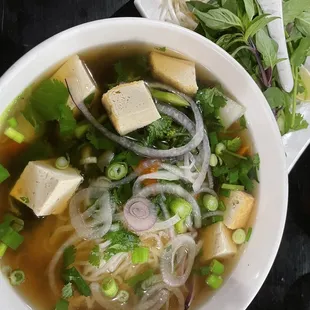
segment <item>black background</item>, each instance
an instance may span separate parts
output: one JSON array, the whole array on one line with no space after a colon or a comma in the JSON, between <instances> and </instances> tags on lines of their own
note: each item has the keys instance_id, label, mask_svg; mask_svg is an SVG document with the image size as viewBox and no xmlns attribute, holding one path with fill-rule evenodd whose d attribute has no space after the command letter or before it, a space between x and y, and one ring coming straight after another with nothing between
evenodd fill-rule
<instances>
[{"instance_id":1,"label":"black background","mask_svg":"<svg viewBox=\"0 0 310 310\"><path fill-rule=\"evenodd\" d=\"M310 154L309 147L290 174L290 194L288 216L284 236L275 263L262 288L247 310L306 310L310 309L310 276L303 276L310 272L310 164L309 160ZM0 76L22 55L47 38L61 31L85 22L115 16L139 16L132 2L127 0L0 0Z\"/></svg>"}]
</instances>

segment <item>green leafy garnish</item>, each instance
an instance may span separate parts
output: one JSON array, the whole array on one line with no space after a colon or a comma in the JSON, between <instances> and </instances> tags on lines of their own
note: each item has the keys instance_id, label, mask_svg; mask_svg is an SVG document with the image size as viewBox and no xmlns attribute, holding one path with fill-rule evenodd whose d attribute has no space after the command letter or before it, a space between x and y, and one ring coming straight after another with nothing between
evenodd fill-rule
<instances>
[{"instance_id":1,"label":"green leafy garnish","mask_svg":"<svg viewBox=\"0 0 310 310\"><path fill-rule=\"evenodd\" d=\"M60 299L57 303L55 309L56 310L68 310L69 308L69 303L68 301L64 299Z\"/></svg>"},{"instance_id":2,"label":"green leafy garnish","mask_svg":"<svg viewBox=\"0 0 310 310\"><path fill-rule=\"evenodd\" d=\"M108 260L114 255L121 252L127 252L131 251L139 245L139 237L123 228L119 230L114 232L108 232L104 237L105 241L106 240L112 241L109 247L105 250L104 255L104 260Z\"/></svg>"},{"instance_id":3,"label":"green leafy garnish","mask_svg":"<svg viewBox=\"0 0 310 310\"><path fill-rule=\"evenodd\" d=\"M100 266L101 256L99 245L96 245L91 251L88 259L89 263L93 266L98 267Z\"/></svg>"},{"instance_id":4,"label":"green leafy garnish","mask_svg":"<svg viewBox=\"0 0 310 310\"><path fill-rule=\"evenodd\" d=\"M148 269L148 270L142 273L132 277L127 280L126 279L126 283L130 286L134 288L140 283L146 280L155 274L153 269Z\"/></svg>"},{"instance_id":5,"label":"green leafy garnish","mask_svg":"<svg viewBox=\"0 0 310 310\"><path fill-rule=\"evenodd\" d=\"M58 121L60 128L60 135L65 136L72 134L76 126L76 122L72 112L67 103L69 97L70 96L66 87L61 81L48 79L40 83L38 87L34 91L31 96L28 104L22 113L37 131L41 131L44 127L46 122L53 121Z\"/></svg>"},{"instance_id":6,"label":"green leafy garnish","mask_svg":"<svg viewBox=\"0 0 310 310\"><path fill-rule=\"evenodd\" d=\"M128 164L128 166L135 167L138 165L141 160L141 157L131 151L123 151L115 156L111 162L111 163L116 162L124 162Z\"/></svg>"},{"instance_id":7,"label":"green leafy garnish","mask_svg":"<svg viewBox=\"0 0 310 310\"><path fill-rule=\"evenodd\" d=\"M167 48L165 47L156 47L155 49L162 52L166 52Z\"/></svg>"},{"instance_id":8,"label":"green leafy garnish","mask_svg":"<svg viewBox=\"0 0 310 310\"><path fill-rule=\"evenodd\" d=\"M115 143L101 134L93 128L90 128L86 135L86 137L93 146L98 150L110 150L115 148Z\"/></svg>"},{"instance_id":9,"label":"green leafy garnish","mask_svg":"<svg viewBox=\"0 0 310 310\"><path fill-rule=\"evenodd\" d=\"M232 152L237 152L240 148L242 144L242 141L240 137L235 137L234 139L225 141L227 143L225 143L228 150Z\"/></svg>"},{"instance_id":10,"label":"green leafy garnish","mask_svg":"<svg viewBox=\"0 0 310 310\"><path fill-rule=\"evenodd\" d=\"M66 268L73 264L75 260L76 256L76 248L72 245L68 247L64 250L63 257L63 262L64 268Z\"/></svg>"},{"instance_id":11,"label":"green leafy garnish","mask_svg":"<svg viewBox=\"0 0 310 310\"><path fill-rule=\"evenodd\" d=\"M64 299L68 299L73 296L73 291L72 282L71 284L70 282L66 284L62 289L62 298Z\"/></svg>"},{"instance_id":12,"label":"green leafy garnish","mask_svg":"<svg viewBox=\"0 0 310 310\"><path fill-rule=\"evenodd\" d=\"M91 291L90 288L78 271L75 267L71 267L73 268L67 269L65 270L62 275L65 282L67 283L72 282L76 287L80 294L84 296L89 296L91 295Z\"/></svg>"},{"instance_id":13,"label":"green leafy garnish","mask_svg":"<svg viewBox=\"0 0 310 310\"><path fill-rule=\"evenodd\" d=\"M4 182L6 179L10 177L10 174L7 169L0 164L0 183Z\"/></svg>"},{"instance_id":14,"label":"green leafy garnish","mask_svg":"<svg viewBox=\"0 0 310 310\"><path fill-rule=\"evenodd\" d=\"M27 197L24 196L20 197L20 199L23 203L28 204L29 202L29 198Z\"/></svg>"}]
</instances>

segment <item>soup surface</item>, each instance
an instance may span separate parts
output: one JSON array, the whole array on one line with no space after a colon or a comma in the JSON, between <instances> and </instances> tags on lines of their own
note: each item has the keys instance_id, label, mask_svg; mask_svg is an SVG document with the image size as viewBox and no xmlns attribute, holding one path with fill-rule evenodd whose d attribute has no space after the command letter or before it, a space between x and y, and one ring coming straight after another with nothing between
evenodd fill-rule
<instances>
[{"instance_id":1,"label":"soup surface","mask_svg":"<svg viewBox=\"0 0 310 310\"><path fill-rule=\"evenodd\" d=\"M135 44L106 47L72 56L31 86L17 102L6 122L0 145L1 208L0 243L1 266L8 279L25 298L33 309L81 309L192 309L203 296L220 288L244 244L249 241L252 229L248 223L254 208L253 190L258 179L259 155L254 153L247 130L243 107L225 95L220 87L205 70L180 55L162 48Z\"/></svg>"}]
</instances>

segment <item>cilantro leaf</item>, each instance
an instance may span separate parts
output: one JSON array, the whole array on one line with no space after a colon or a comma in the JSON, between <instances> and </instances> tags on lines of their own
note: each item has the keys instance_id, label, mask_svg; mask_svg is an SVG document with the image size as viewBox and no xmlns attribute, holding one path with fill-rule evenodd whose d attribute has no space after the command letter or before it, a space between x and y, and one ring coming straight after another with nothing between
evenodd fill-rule
<instances>
[{"instance_id":1,"label":"cilantro leaf","mask_svg":"<svg viewBox=\"0 0 310 310\"><path fill-rule=\"evenodd\" d=\"M115 148L115 143L109 139L99 133L94 129L92 128L87 132L86 137L93 146L98 150L110 150Z\"/></svg>"},{"instance_id":2,"label":"cilantro leaf","mask_svg":"<svg viewBox=\"0 0 310 310\"><path fill-rule=\"evenodd\" d=\"M49 121L58 121L60 126L60 133L63 135L67 135L73 133L76 126L76 122L73 116L73 113L67 105L69 94L67 88L61 81L49 79L40 83L38 87L32 93L28 104L22 112L25 117L37 131L43 130L45 123Z\"/></svg>"},{"instance_id":3,"label":"cilantro leaf","mask_svg":"<svg viewBox=\"0 0 310 310\"><path fill-rule=\"evenodd\" d=\"M235 137L235 138L231 140L227 140L225 144L226 144L227 149L232 152L237 152L240 148L242 144L242 141L240 137Z\"/></svg>"},{"instance_id":4,"label":"cilantro leaf","mask_svg":"<svg viewBox=\"0 0 310 310\"><path fill-rule=\"evenodd\" d=\"M57 302L55 309L56 310L68 310L69 308L69 302L67 300L61 299Z\"/></svg>"},{"instance_id":5,"label":"cilantro leaf","mask_svg":"<svg viewBox=\"0 0 310 310\"><path fill-rule=\"evenodd\" d=\"M72 245L68 247L64 250L63 256L63 260L64 268L66 268L70 266L70 265L74 263L76 255L76 248Z\"/></svg>"},{"instance_id":6,"label":"cilantro leaf","mask_svg":"<svg viewBox=\"0 0 310 310\"><path fill-rule=\"evenodd\" d=\"M73 290L72 283L70 282L66 284L62 289L62 298L64 299L68 299L73 296Z\"/></svg>"},{"instance_id":7,"label":"cilantro leaf","mask_svg":"<svg viewBox=\"0 0 310 310\"><path fill-rule=\"evenodd\" d=\"M64 280L66 283L70 282L74 283L77 289L81 295L85 296L89 296L91 295L91 291L90 288L78 271L75 267L72 267L72 268L65 270L62 275Z\"/></svg>"},{"instance_id":8,"label":"cilantro leaf","mask_svg":"<svg viewBox=\"0 0 310 310\"><path fill-rule=\"evenodd\" d=\"M303 129L309 128L308 127L308 123L304 118L302 114L298 113L296 113L295 116L295 121L294 125L291 129L291 130L296 131Z\"/></svg>"},{"instance_id":9,"label":"cilantro leaf","mask_svg":"<svg viewBox=\"0 0 310 310\"><path fill-rule=\"evenodd\" d=\"M204 118L210 116L208 115L212 115L218 118L219 116L219 110L220 108L225 106L226 104L226 99L224 95L220 90L215 87L213 88L205 88L198 91L196 95L196 99L197 103L201 106L203 113Z\"/></svg>"},{"instance_id":10,"label":"cilantro leaf","mask_svg":"<svg viewBox=\"0 0 310 310\"><path fill-rule=\"evenodd\" d=\"M98 267L100 266L101 256L99 245L96 245L91 251L89 255L88 262L93 266Z\"/></svg>"},{"instance_id":11,"label":"cilantro leaf","mask_svg":"<svg viewBox=\"0 0 310 310\"><path fill-rule=\"evenodd\" d=\"M148 135L145 142L146 145L150 145L154 144L155 141L164 138L166 133L171 129L172 121L170 117L163 115L161 118L152 123L148 126L146 128Z\"/></svg>"},{"instance_id":12,"label":"cilantro leaf","mask_svg":"<svg viewBox=\"0 0 310 310\"><path fill-rule=\"evenodd\" d=\"M124 162L128 164L129 166L134 167L138 165L141 160L141 157L134 153L135 152L129 151L125 151L116 155L113 159L111 163L116 162Z\"/></svg>"},{"instance_id":13,"label":"cilantro leaf","mask_svg":"<svg viewBox=\"0 0 310 310\"><path fill-rule=\"evenodd\" d=\"M126 279L126 283L130 286L134 288L136 288L138 284L146 280L154 275L154 271L153 269L149 269L144 272L135 276L132 277L127 280Z\"/></svg>"},{"instance_id":14,"label":"cilantro leaf","mask_svg":"<svg viewBox=\"0 0 310 310\"><path fill-rule=\"evenodd\" d=\"M10 177L10 173L9 172L5 167L0 164L0 183L1 183L6 180L6 179Z\"/></svg>"}]
</instances>

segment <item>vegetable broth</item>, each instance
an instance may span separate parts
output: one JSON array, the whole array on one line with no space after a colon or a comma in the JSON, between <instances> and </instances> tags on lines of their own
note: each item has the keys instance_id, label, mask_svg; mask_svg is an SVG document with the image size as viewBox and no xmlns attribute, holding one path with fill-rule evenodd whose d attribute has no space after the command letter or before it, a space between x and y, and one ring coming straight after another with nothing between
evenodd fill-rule
<instances>
[{"instance_id":1,"label":"vegetable broth","mask_svg":"<svg viewBox=\"0 0 310 310\"><path fill-rule=\"evenodd\" d=\"M59 215L50 215L39 219L25 206L18 205L25 223L25 227L22 233L25 239L22 245L16 252L9 248L2 261L2 266L9 265L13 270L18 269L23 270L26 276L26 281L17 289L34 309L53 309L59 298L63 283L61 278L62 260L57 264L56 283L59 296L55 296L49 287L48 270L48 265L59 248L68 238L74 230L69 221L69 214L68 210ZM107 86L115 81L114 63L125 58L147 56L150 51L158 50L154 47L135 43L108 47L86 51L78 55L84 60L98 85L101 93L107 91ZM11 147L11 141L4 136L0 145L0 161L10 170L11 178L1 186L0 192L2 204L1 213L3 214L10 210L9 203L9 191L27 163L27 155L24 163L19 164L29 146L24 143L17 146ZM43 137L39 139L39 143L48 141L51 148L52 158L63 155L67 147L66 143L59 143L54 124L47 129ZM205 284L205 277L197 276L197 290L194 305L201 302L212 292ZM70 303L70 309L84 310L89 309L98 310L104 308L95 303L88 308L84 301L80 305L81 299L76 291ZM198 83L205 86L214 85L214 81L206 69L197 66ZM89 253L95 244L91 242L76 256L79 262L87 261ZM240 134L243 147L249 147L247 154L252 155L252 146L246 129ZM242 250L239 250L236 256L225 261L225 272L224 277L231 271ZM125 309L134 309L138 297L135 296L122 307ZM99 176L98 172L94 173L91 169L83 171L86 180ZM233 138L239 133L240 127L237 123L230 128L232 133L228 134ZM129 285L123 282L119 288L126 290L133 296L134 292ZM169 309L178 309L177 299L173 297L170 301ZM193 268L196 270L205 265L198 257ZM42 153L30 158L31 160L47 158ZM148 270L148 266L138 267L131 268L139 269L138 273ZM179 55L170 51L164 51L168 55L181 57ZM75 164L76 160L72 154L71 163ZM53 70L43 77L51 75L57 70ZM94 150L95 156L99 155L99 151ZM157 247L151 242L149 247ZM98 111L103 111L101 106ZM60 231L59 235L54 232ZM80 114L79 119L83 119Z\"/></svg>"}]
</instances>

